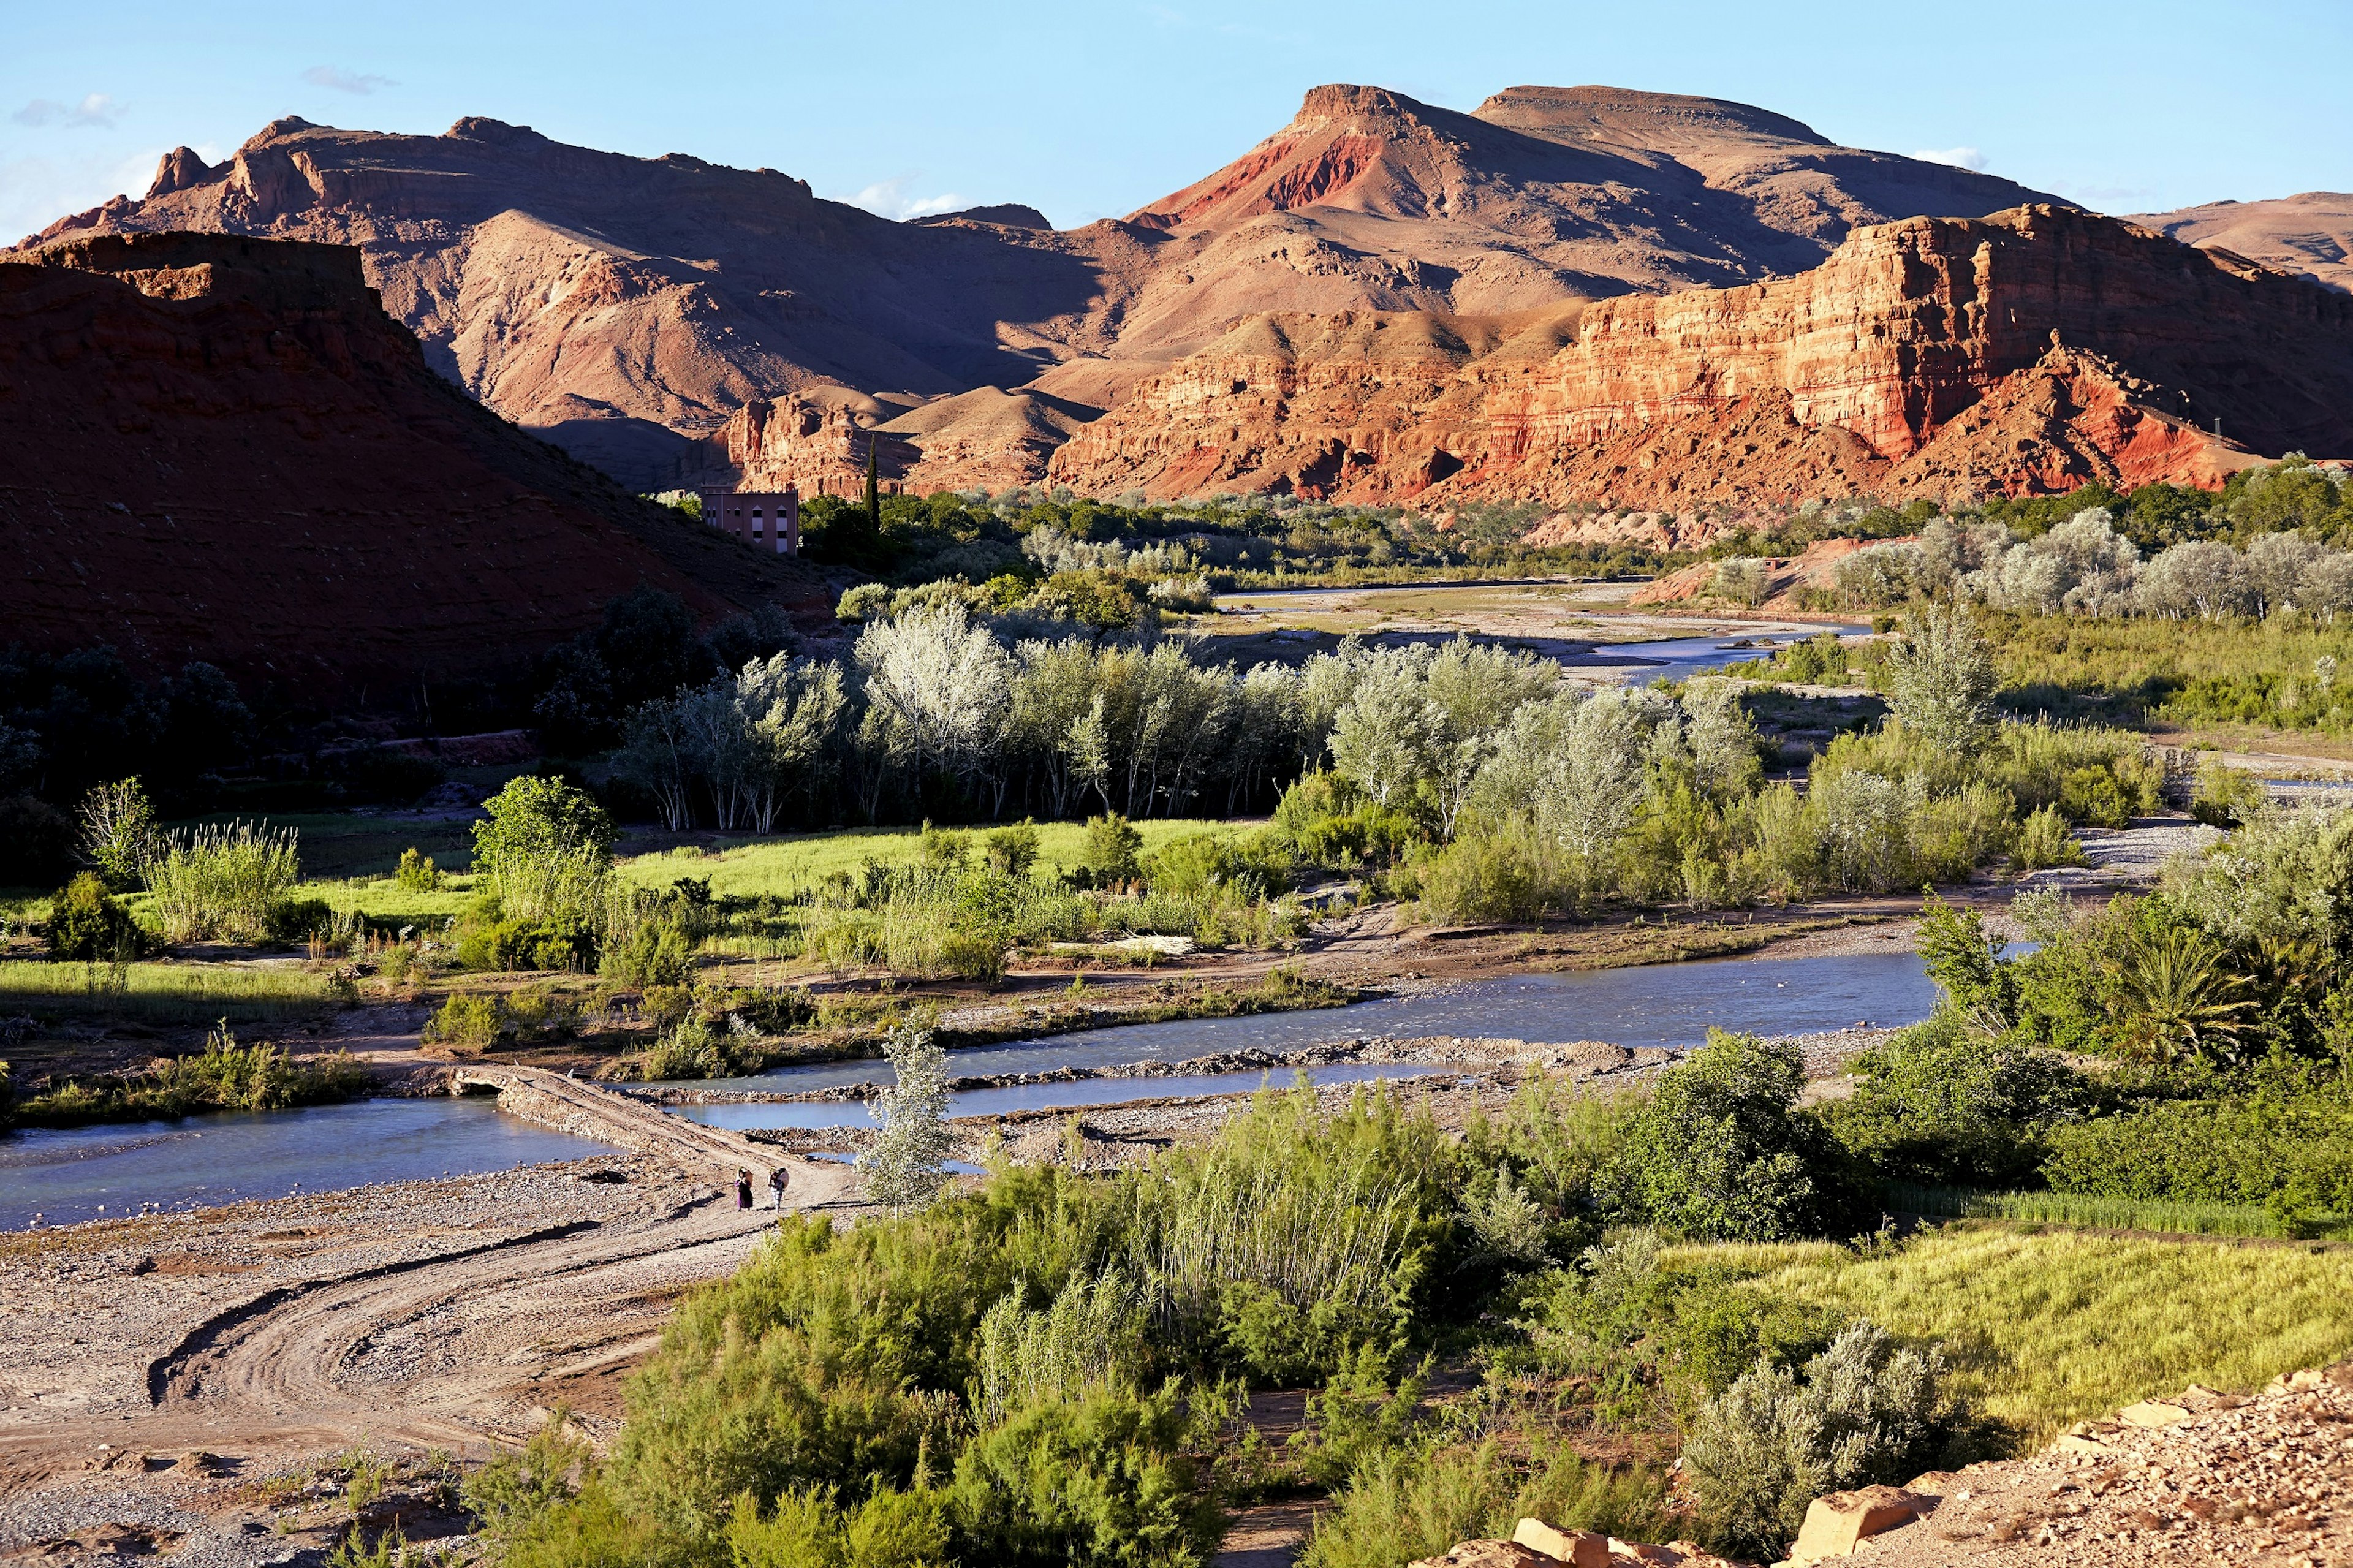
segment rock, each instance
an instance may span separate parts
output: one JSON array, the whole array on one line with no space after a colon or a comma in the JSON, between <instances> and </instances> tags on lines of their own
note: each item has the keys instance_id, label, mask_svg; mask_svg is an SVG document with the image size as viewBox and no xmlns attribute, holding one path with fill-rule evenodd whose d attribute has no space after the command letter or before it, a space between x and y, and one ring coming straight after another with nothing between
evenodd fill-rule
<instances>
[{"instance_id":1,"label":"rock","mask_svg":"<svg viewBox=\"0 0 2353 1568\"><path fill-rule=\"evenodd\" d=\"M679 595L702 616L727 608L722 590L773 583L812 625L833 619L808 568L740 552L678 551L646 507L486 409L429 367L416 338L385 313L353 247L194 233L69 237L27 262L0 259L0 340L8 342L9 418L0 422L0 529L20 567L0 582L0 617L15 638L59 646L101 640L216 664L234 676L266 682L299 678L308 699L332 706L340 689L430 670L436 682L497 671L600 622L604 605L643 582ZM284 588L256 597L262 580Z\"/></svg>"},{"instance_id":2,"label":"rock","mask_svg":"<svg viewBox=\"0 0 2353 1568\"><path fill-rule=\"evenodd\" d=\"M1252 317L1149 378L1055 454L1049 479L1101 494L1134 486L1156 499L1215 490L1282 491L1328 500L1421 505L1505 498L1672 510L1778 504L1841 489L1886 494L2044 493L2097 479L2126 487L2158 479L2212 487L2253 452L2353 450L2353 298L2274 273L2242 273L2118 219L2032 204L1978 219L1919 217L1858 230L1811 271L1757 284L1600 300L1563 319L1542 345L1409 314L1365 310ZM2284 392L2238 394L2232 366L2256 352L2276 369ZM1587 524L1564 520L1530 536L1546 544L1580 542ZM2189 406L2221 414L2229 443L2179 416ZM2296 350L2266 347L2278 329L2310 335ZM2115 287L2127 277L2134 306L2115 310ZM2283 395L2288 384L2312 389L2309 403Z\"/></svg>"},{"instance_id":3,"label":"rock","mask_svg":"<svg viewBox=\"0 0 2353 1568\"><path fill-rule=\"evenodd\" d=\"M1863 1540L1909 1522L1919 1512L1919 1499L1894 1487L1877 1485L1845 1492L1833 1493L1813 1500L1790 1554L1793 1562L1805 1564L1848 1554Z\"/></svg>"},{"instance_id":4,"label":"rock","mask_svg":"<svg viewBox=\"0 0 2353 1568\"><path fill-rule=\"evenodd\" d=\"M1513 1539L1515 1543L1533 1548L1555 1561L1578 1568L1609 1568L1609 1546L1607 1536L1591 1532L1559 1530L1540 1520L1523 1517L1517 1523Z\"/></svg>"},{"instance_id":5,"label":"rock","mask_svg":"<svg viewBox=\"0 0 2353 1568\"><path fill-rule=\"evenodd\" d=\"M2195 1412L2185 1404L2152 1400L2137 1403L2119 1409L2118 1420L2127 1425L2143 1427L2158 1427L2169 1426L2191 1419Z\"/></svg>"},{"instance_id":6,"label":"rock","mask_svg":"<svg viewBox=\"0 0 2353 1568\"><path fill-rule=\"evenodd\" d=\"M1417 1561L1408 1568L1549 1568L1554 1560L1535 1549L1508 1541L1479 1540L1461 1543L1440 1555Z\"/></svg>"}]
</instances>

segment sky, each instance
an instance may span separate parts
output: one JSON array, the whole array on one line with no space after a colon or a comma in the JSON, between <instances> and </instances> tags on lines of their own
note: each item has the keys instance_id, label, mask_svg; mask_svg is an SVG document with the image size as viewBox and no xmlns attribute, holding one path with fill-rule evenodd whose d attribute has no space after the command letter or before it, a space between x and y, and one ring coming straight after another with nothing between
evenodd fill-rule
<instances>
[{"instance_id":1,"label":"sky","mask_svg":"<svg viewBox=\"0 0 2353 1568\"><path fill-rule=\"evenodd\" d=\"M2353 186L2353 0L2253 0L2238 5L1983 0L1968 6L1551 1L1071 4L865 0L864 4L406 0L401 5L0 0L0 246L115 194L142 195L164 152L188 143L213 162L287 113L337 126L435 134L469 113L531 125L554 139L645 156L681 151L721 163L782 168L828 195L897 217L988 203L1027 202L1063 227L1131 211L1208 173L1282 126L1318 82L1367 82L1461 110L1506 86L1598 84L1739 100L1800 119L1837 142L1960 162L2116 214Z\"/></svg>"}]
</instances>

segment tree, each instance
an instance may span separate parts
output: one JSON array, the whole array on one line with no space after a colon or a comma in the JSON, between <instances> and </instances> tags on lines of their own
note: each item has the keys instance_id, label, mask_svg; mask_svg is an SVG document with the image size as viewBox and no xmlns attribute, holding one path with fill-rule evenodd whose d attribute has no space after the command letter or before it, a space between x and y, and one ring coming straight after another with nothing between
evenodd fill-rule
<instances>
[{"instance_id":1,"label":"tree","mask_svg":"<svg viewBox=\"0 0 2353 1568\"><path fill-rule=\"evenodd\" d=\"M893 763L903 765L916 792L936 770L964 783L995 764L1010 729L1014 662L987 627L972 625L961 605L918 609L868 626L856 643L854 658L864 677L871 739Z\"/></svg>"},{"instance_id":2,"label":"tree","mask_svg":"<svg viewBox=\"0 0 2353 1568\"><path fill-rule=\"evenodd\" d=\"M94 786L86 794L78 810L81 852L112 892L128 891L143 884L146 864L161 851L162 842L153 805L138 777Z\"/></svg>"},{"instance_id":3,"label":"tree","mask_svg":"<svg viewBox=\"0 0 2353 1568\"><path fill-rule=\"evenodd\" d=\"M507 918L529 921L580 912L580 907L597 891L610 865L615 829L611 818L586 792L558 779L525 775L515 778L485 804L486 817L474 823L475 863L502 901Z\"/></svg>"},{"instance_id":4,"label":"tree","mask_svg":"<svg viewBox=\"0 0 2353 1568\"><path fill-rule=\"evenodd\" d=\"M1964 755L1973 752L1986 741L1992 726L1992 700L1997 682L1990 647L1978 633L1965 604L1923 606L1906 642L1891 650L1892 706L1905 728L1947 752Z\"/></svg>"},{"instance_id":5,"label":"tree","mask_svg":"<svg viewBox=\"0 0 2353 1568\"><path fill-rule=\"evenodd\" d=\"M857 1168L865 1173L868 1198L895 1213L926 1205L947 1180L943 1163L954 1141L945 1119L949 1097L944 1053L929 1026L911 1022L893 1028L885 1039L884 1053L895 1078L874 1100L881 1122L872 1145L856 1160Z\"/></svg>"},{"instance_id":6,"label":"tree","mask_svg":"<svg viewBox=\"0 0 2353 1568\"><path fill-rule=\"evenodd\" d=\"M1348 703L1336 715L1329 743L1336 769L1357 784L1377 805L1387 807L1407 796L1434 771L1435 753L1442 743L1444 712L1425 696L1418 671L1409 660L1385 659L1359 681Z\"/></svg>"},{"instance_id":7,"label":"tree","mask_svg":"<svg viewBox=\"0 0 2353 1568\"><path fill-rule=\"evenodd\" d=\"M881 520L880 509L879 469L877 446L879 437L870 432L865 484L865 511L869 526L879 539L881 530Z\"/></svg>"}]
</instances>

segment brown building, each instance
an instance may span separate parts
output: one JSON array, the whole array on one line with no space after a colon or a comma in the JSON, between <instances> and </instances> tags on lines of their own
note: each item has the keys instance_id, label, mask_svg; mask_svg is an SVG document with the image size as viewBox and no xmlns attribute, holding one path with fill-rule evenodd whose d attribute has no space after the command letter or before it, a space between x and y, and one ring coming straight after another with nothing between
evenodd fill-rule
<instances>
[{"instance_id":1,"label":"brown building","mask_svg":"<svg viewBox=\"0 0 2353 1568\"><path fill-rule=\"evenodd\" d=\"M782 491L746 491L710 489L700 490L704 522L758 548L782 554L798 553L799 496L796 486L787 485Z\"/></svg>"}]
</instances>

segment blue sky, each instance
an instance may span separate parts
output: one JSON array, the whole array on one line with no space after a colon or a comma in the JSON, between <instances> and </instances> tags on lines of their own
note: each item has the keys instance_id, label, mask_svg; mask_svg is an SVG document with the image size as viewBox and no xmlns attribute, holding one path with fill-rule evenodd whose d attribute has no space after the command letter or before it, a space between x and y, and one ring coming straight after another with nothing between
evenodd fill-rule
<instances>
[{"instance_id":1,"label":"blue sky","mask_svg":"<svg viewBox=\"0 0 2353 1568\"><path fill-rule=\"evenodd\" d=\"M890 216L988 202L1028 201L1063 226L1128 211L1200 176L1282 125L1312 84L1371 82L1461 110L1507 85L1596 83L1737 99L1794 116L1850 145L1943 154L2109 211L2126 212L2353 186L2353 2L2321 0L2232 5L1988 1L1953 5L1562 3L1147 4L719 3L476 2L158 4L0 0L0 244L117 192L142 193L160 153L184 142L216 158L282 113L329 124L432 133L464 113L496 116L574 142L646 155L679 151L740 166L774 165Z\"/></svg>"}]
</instances>

